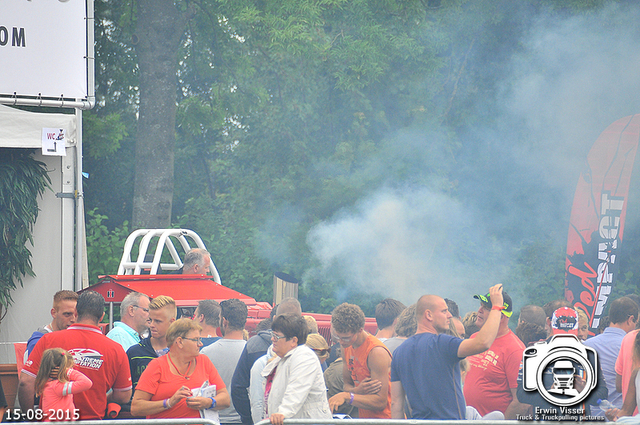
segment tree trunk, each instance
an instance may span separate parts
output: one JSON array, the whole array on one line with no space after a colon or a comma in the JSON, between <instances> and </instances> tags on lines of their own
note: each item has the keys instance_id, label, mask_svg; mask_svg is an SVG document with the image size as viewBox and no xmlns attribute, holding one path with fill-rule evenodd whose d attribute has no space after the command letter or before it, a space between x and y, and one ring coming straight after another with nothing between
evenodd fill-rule
<instances>
[{"instance_id":1,"label":"tree trunk","mask_svg":"<svg viewBox=\"0 0 640 425\"><path fill-rule=\"evenodd\" d=\"M136 44L140 74L140 103L137 129L136 160L132 224L134 228L166 228L170 227L174 181L174 156L177 83L177 54L185 26L184 18L174 5L173 0L138 0L136 38Z\"/></svg>"}]
</instances>

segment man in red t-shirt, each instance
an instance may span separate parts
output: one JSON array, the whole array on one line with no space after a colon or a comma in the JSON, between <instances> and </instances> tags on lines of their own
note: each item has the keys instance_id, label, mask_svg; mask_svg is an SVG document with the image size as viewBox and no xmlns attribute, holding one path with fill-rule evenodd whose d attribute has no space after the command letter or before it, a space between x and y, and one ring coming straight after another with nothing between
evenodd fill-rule
<instances>
[{"instance_id":1,"label":"man in red t-shirt","mask_svg":"<svg viewBox=\"0 0 640 425\"><path fill-rule=\"evenodd\" d=\"M501 318L497 336L490 348L485 352L468 357L469 366L464 385L464 394L467 405L474 407L483 416L492 411L500 411L505 415L505 419L516 419L516 415L525 415L528 411L529 405L519 403L516 395L517 387L517 376L525 347L521 340L509 329L508 323L513 311L512 301L508 293L503 293L504 304L501 313ZM473 298L480 299L480 307L477 314L476 325L482 328L492 308L492 304L489 295L475 295ZM477 333L470 337L476 337Z\"/></svg>"},{"instance_id":2,"label":"man in red t-shirt","mask_svg":"<svg viewBox=\"0 0 640 425\"><path fill-rule=\"evenodd\" d=\"M74 395L74 404L80 415L79 419L83 420L104 418L108 400L124 404L131 399L131 380L127 357L121 345L104 336L98 326L104 315L104 298L95 291L85 291L78 298L77 305L78 321L65 330L44 335L36 345L24 366L20 377L19 402L23 410L32 409L35 390L35 380L43 353L47 348L59 347L68 351L74 357L74 368L86 375L94 383L90 389ZM113 390L107 401L107 391ZM69 412L72 417L74 412Z\"/></svg>"}]
</instances>

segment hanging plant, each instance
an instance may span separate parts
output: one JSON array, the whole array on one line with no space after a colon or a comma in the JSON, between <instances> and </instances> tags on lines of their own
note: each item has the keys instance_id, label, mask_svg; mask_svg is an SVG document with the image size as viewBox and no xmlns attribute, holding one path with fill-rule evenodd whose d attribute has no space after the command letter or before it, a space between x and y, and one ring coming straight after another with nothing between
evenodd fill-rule
<instances>
[{"instance_id":1,"label":"hanging plant","mask_svg":"<svg viewBox=\"0 0 640 425\"><path fill-rule=\"evenodd\" d=\"M39 212L38 199L50 185L51 181L47 173L45 164L33 158L34 150L24 149L0 148L0 265L0 310L5 309L13 302L11 292L16 288L18 283L23 286L23 276L36 276L32 268L31 253L27 247L27 242L33 245L32 231Z\"/></svg>"}]
</instances>

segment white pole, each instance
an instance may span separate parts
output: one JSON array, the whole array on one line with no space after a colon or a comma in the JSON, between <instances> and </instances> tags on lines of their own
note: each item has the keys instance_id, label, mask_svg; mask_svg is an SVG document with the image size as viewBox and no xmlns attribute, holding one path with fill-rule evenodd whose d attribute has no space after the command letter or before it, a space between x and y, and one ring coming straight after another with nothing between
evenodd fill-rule
<instances>
[{"instance_id":1,"label":"white pole","mask_svg":"<svg viewBox=\"0 0 640 425\"><path fill-rule=\"evenodd\" d=\"M86 270L84 266L86 259L86 245L85 230L84 209L82 164L82 110L76 109L77 132L76 155L76 187L75 194L76 206L75 229L75 235L76 239L75 246L75 277L74 290L78 291L88 286L88 281L86 285L85 283L89 278L85 278Z\"/></svg>"}]
</instances>

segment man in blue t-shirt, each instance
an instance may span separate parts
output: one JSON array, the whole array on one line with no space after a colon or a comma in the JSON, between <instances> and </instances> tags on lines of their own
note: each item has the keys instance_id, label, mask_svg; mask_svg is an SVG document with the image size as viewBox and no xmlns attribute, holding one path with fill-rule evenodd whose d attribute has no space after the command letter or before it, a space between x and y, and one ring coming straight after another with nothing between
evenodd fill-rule
<instances>
[{"instance_id":1,"label":"man in blue t-shirt","mask_svg":"<svg viewBox=\"0 0 640 425\"><path fill-rule=\"evenodd\" d=\"M501 313L503 307L502 284L492 286L489 291L492 304L492 308L485 324L474 339L463 340L443 333L449 329L449 321L452 316L444 299L435 295L425 295L419 299L416 308L416 314L418 325L416 334L408 339L395 350L391 367L391 390L392 394L391 413L393 419L404 419L404 403L406 394L411 410L413 419L451 419L460 420L466 418L466 407L462 390L459 363L461 359L488 350L495 339L498 331Z\"/></svg>"},{"instance_id":2,"label":"man in blue t-shirt","mask_svg":"<svg viewBox=\"0 0 640 425\"><path fill-rule=\"evenodd\" d=\"M27 352L29 356L33 349L42 336L48 333L67 329L70 325L74 324L77 318L76 306L78 297L77 293L67 290L62 290L55 293L53 300L53 305L51 312L52 320L50 324L45 325L34 332L28 340L27 345Z\"/></svg>"}]
</instances>

